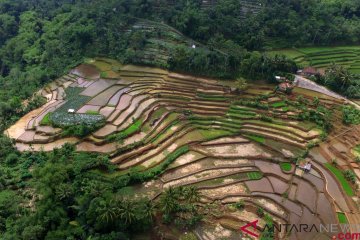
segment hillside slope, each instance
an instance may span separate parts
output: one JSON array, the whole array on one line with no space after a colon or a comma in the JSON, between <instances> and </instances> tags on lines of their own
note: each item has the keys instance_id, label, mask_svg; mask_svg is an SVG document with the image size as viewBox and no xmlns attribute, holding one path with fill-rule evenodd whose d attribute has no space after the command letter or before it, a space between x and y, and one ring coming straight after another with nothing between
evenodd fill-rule
<instances>
[{"instance_id":1,"label":"hillside slope","mask_svg":"<svg viewBox=\"0 0 360 240\"><path fill-rule=\"evenodd\" d=\"M67 143L74 143L78 151L88 151L110 154L111 161L119 170L111 175L97 172L111 181L126 176L139 184L127 186L126 197L137 199L144 197L159 201L169 189L187 186L197 187L201 197L197 203L209 224L198 224L193 232L202 239L218 239L222 236L217 229L229 232L230 236L236 237L238 228L258 217L256 213L259 207L265 211L267 218L260 217L258 234L269 217L276 223L328 224L338 222L337 212L344 213L350 223L357 223L358 211L352 198L355 193L349 185L341 185L325 164L331 162L332 156L338 157L342 168L359 168L353 164L354 159L349 152L346 157L325 143L318 148L311 148L321 141L325 130L312 119L302 119L299 115L306 115L313 109L326 112L334 108L332 122L337 123L329 138L341 136L338 140L348 148L354 147L360 140L354 135L339 134L347 130L341 123L339 107L344 101L297 87L293 94L289 96L273 93L274 86L263 84L250 85L249 90L239 95L229 81L202 78L180 74L154 68L120 64L110 59L91 59L74 69L67 75L49 84L38 93L47 98L48 103L40 109L30 113L9 129L7 133L16 140L16 147L21 151L50 151ZM68 126L91 125L98 122L104 122L98 129L85 136L64 135ZM311 239L326 237L314 232L290 235L294 239ZM309 174L298 168L305 162L312 161L313 167ZM322 110L311 103L315 96L319 99ZM242 210L237 210L233 207L238 201L244 204ZM171 235L167 228L158 223L161 231ZM212 211L205 211L208 206L214 206ZM310 155L303 154L310 149ZM316 120L321 121L321 113ZM299 94L305 99L300 101Z\"/></svg>"}]
</instances>

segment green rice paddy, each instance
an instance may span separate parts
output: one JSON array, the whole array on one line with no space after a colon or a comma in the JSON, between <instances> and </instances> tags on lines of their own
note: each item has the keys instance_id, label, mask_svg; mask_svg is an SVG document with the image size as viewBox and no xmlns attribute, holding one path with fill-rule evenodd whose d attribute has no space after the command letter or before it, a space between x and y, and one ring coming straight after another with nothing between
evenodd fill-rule
<instances>
[{"instance_id":1,"label":"green rice paddy","mask_svg":"<svg viewBox=\"0 0 360 240\"><path fill-rule=\"evenodd\" d=\"M250 172L248 173L247 174L248 178L251 180L258 180L262 178L264 176L260 173L262 172Z\"/></svg>"},{"instance_id":2,"label":"green rice paddy","mask_svg":"<svg viewBox=\"0 0 360 240\"><path fill-rule=\"evenodd\" d=\"M319 68L326 68L335 63L349 69L352 73L356 74L360 74L360 46L341 46L337 47L317 47L303 48L283 49L266 52L270 55L284 55L292 59L301 67L311 66Z\"/></svg>"},{"instance_id":3,"label":"green rice paddy","mask_svg":"<svg viewBox=\"0 0 360 240\"><path fill-rule=\"evenodd\" d=\"M345 192L348 196L354 196L354 192L351 186L345 178L342 172L338 169L329 163L326 163L325 165L336 177L342 186Z\"/></svg>"},{"instance_id":4,"label":"green rice paddy","mask_svg":"<svg viewBox=\"0 0 360 240\"><path fill-rule=\"evenodd\" d=\"M265 142L265 138L261 136L255 135L251 135L245 134L247 135L243 135L248 138L249 138L249 139L254 141L260 143L264 144Z\"/></svg>"},{"instance_id":5,"label":"green rice paddy","mask_svg":"<svg viewBox=\"0 0 360 240\"><path fill-rule=\"evenodd\" d=\"M348 221L345 214L343 213L338 212L337 215L338 219L340 224L347 224L348 222Z\"/></svg>"}]
</instances>

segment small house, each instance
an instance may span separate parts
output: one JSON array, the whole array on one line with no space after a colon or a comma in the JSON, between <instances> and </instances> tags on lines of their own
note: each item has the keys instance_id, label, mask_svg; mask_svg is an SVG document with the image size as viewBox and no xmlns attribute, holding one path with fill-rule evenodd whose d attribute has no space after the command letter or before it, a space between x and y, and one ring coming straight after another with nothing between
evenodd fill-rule
<instances>
[{"instance_id":1,"label":"small house","mask_svg":"<svg viewBox=\"0 0 360 240\"><path fill-rule=\"evenodd\" d=\"M275 90L276 92L279 91L287 94L291 94L292 91L294 87L294 85L287 80L283 82L282 82L277 86Z\"/></svg>"},{"instance_id":2,"label":"small house","mask_svg":"<svg viewBox=\"0 0 360 240\"><path fill-rule=\"evenodd\" d=\"M312 165L310 161L305 161L300 163L299 163L298 167L304 171L304 172L309 173L311 171Z\"/></svg>"},{"instance_id":3,"label":"small house","mask_svg":"<svg viewBox=\"0 0 360 240\"><path fill-rule=\"evenodd\" d=\"M75 109L68 109L68 113L72 113L71 114L75 113Z\"/></svg>"},{"instance_id":4,"label":"small house","mask_svg":"<svg viewBox=\"0 0 360 240\"><path fill-rule=\"evenodd\" d=\"M302 75L308 77L312 77L316 76L320 74L318 70L316 68L312 67L307 67L302 70Z\"/></svg>"},{"instance_id":5,"label":"small house","mask_svg":"<svg viewBox=\"0 0 360 240\"><path fill-rule=\"evenodd\" d=\"M310 171L312 167L311 163L307 163L304 168L305 173L306 172L310 172Z\"/></svg>"}]
</instances>

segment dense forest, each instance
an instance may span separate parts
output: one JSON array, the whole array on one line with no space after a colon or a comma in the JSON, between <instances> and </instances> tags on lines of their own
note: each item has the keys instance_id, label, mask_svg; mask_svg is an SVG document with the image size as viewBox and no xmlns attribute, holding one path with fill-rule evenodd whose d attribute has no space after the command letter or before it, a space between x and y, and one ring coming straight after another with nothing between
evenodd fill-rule
<instances>
[{"instance_id":1,"label":"dense forest","mask_svg":"<svg viewBox=\"0 0 360 240\"><path fill-rule=\"evenodd\" d=\"M360 2L351 0L281 0L263 1L261 10L256 14L239 15L241 4L238 0L223 0L211 7L202 8L200 0L179 0L171 3L165 0L55 0L0 0L0 132L25 113L43 104L43 99L34 97L25 105L24 100L30 98L36 90L52 79L60 76L84 60L85 57L106 56L114 58L124 63L142 63L134 56L134 51L141 51L149 35L132 33L127 31L139 18L161 22L169 25L205 47L194 50L183 44L171 50L166 67L173 70L201 75L205 73L211 77L236 78L241 76L250 80L267 79L271 81L277 72L295 72L298 66L292 61L280 56L270 57L262 53L266 49L281 47L346 44L358 44L360 40ZM13 149L11 141L1 134L0 141L0 239L91 239L95 240L128 239L131 232L151 229L154 207L158 208L170 220L174 211L190 212L193 217L182 224L189 228L201 218L190 203L179 203L182 192L171 192L164 196L161 206L153 206L148 201L130 202L121 199L121 193L132 179L121 178L111 181L96 174L94 169L99 168L105 172L114 171L107 157L93 154L76 153L71 145L49 153L20 153ZM334 88L352 86L348 82L336 82L338 70L334 69L325 80L334 83ZM181 189L184 193L196 198L196 192L192 189ZM33 199L38 193L42 196L34 208ZM24 191L22 195L17 195L16 191Z\"/></svg>"}]
</instances>

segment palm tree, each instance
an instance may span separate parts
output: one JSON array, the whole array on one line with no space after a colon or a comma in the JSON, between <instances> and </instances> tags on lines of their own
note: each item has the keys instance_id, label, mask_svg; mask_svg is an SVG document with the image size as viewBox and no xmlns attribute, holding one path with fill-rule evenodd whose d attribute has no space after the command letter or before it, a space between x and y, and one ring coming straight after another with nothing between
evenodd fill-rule
<instances>
[{"instance_id":1,"label":"palm tree","mask_svg":"<svg viewBox=\"0 0 360 240\"><path fill-rule=\"evenodd\" d=\"M187 187L184 192L185 199L189 202L196 202L200 200L200 196L199 192L197 188L193 186L189 186L191 187Z\"/></svg>"},{"instance_id":2,"label":"palm tree","mask_svg":"<svg viewBox=\"0 0 360 240\"><path fill-rule=\"evenodd\" d=\"M344 68L341 72L340 81L341 79L342 87L343 89L351 84L353 77L351 73L345 69Z\"/></svg>"},{"instance_id":3,"label":"palm tree","mask_svg":"<svg viewBox=\"0 0 360 240\"><path fill-rule=\"evenodd\" d=\"M107 224L112 223L115 221L118 216L119 212L119 209L117 205L114 201L110 200L111 201L103 200L101 201L100 201L97 209L96 212L99 218L102 222Z\"/></svg>"},{"instance_id":4,"label":"palm tree","mask_svg":"<svg viewBox=\"0 0 360 240\"><path fill-rule=\"evenodd\" d=\"M56 187L55 192L56 195L59 200L62 201L69 198L73 194L73 190L71 186L72 185L64 184L66 183L62 183Z\"/></svg>"},{"instance_id":5,"label":"palm tree","mask_svg":"<svg viewBox=\"0 0 360 240\"><path fill-rule=\"evenodd\" d=\"M124 220L126 224L130 224L135 220L137 219L136 212L136 204L135 204L129 200L124 200L120 205L119 213L120 217L120 218Z\"/></svg>"},{"instance_id":6,"label":"palm tree","mask_svg":"<svg viewBox=\"0 0 360 240\"><path fill-rule=\"evenodd\" d=\"M150 220L151 223L153 219L153 216L155 215L156 209L155 205L153 204L154 203L148 200L144 200L143 204L142 215L143 215L145 219L146 218Z\"/></svg>"},{"instance_id":7,"label":"palm tree","mask_svg":"<svg viewBox=\"0 0 360 240\"><path fill-rule=\"evenodd\" d=\"M168 214L176 210L178 206L177 199L177 191L170 187L170 188L165 191L161 196L160 201L161 210L166 214Z\"/></svg>"}]
</instances>

